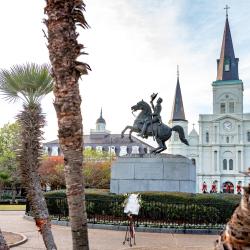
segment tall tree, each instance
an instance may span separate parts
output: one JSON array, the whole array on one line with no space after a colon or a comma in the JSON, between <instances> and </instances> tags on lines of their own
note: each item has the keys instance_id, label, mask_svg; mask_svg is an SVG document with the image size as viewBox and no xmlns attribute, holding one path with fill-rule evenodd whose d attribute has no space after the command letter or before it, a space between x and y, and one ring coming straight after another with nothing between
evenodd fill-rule
<instances>
[{"instance_id":1,"label":"tall tree","mask_svg":"<svg viewBox=\"0 0 250 250\"><path fill-rule=\"evenodd\" d=\"M21 129L21 146L19 150L17 158L20 165L20 168L22 180L27 193L27 197L31 206L36 224L42 234L45 245L47 249L57 249L53 237L51 230L51 226L47 207L41 187L40 178L38 174L38 170L42 153L41 141L43 133L41 129L45 126L45 119L41 109L41 98L52 91L53 83L51 75L49 73L49 69L48 65L27 64L14 66L9 70L0 70L0 91L8 101L16 102L17 100L21 100L23 104L23 109L17 116Z\"/></svg>"},{"instance_id":2,"label":"tall tree","mask_svg":"<svg viewBox=\"0 0 250 250\"><path fill-rule=\"evenodd\" d=\"M45 156L42 161L39 170L39 174L41 178L41 183L45 186L49 186L52 190L54 189L58 189L65 188L64 168L64 163L63 156Z\"/></svg>"},{"instance_id":3,"label":"tall tree","mask_svg":"<svg viewBox=\"0 0 250 250\"><path fill-rule=\"evenodd\" d=\"M19 147L21 142L20 137L20 127L16 121L15 123L9 124L9 123L4 125L0 130L0 171L4 172L9 176L7 184L11 185L12 189L12 202L15 202L16 188L20 183L20 172L18 167L17 166L16 151L18 147Z\"/></svg>"},{"instance_id":4,"label":"tall tree","mask_svg":"<svg viewBox=\"0 0 250 250\"><path fill-rule=\"evenodd\" d=\"M10 176L6 171L0 170L0 190L1 192L3 188L6 183L10 180Z\"/></svg>"},{"instance_id":5,"label":"tall tree","mask_svg":"<svg viewBox=\"0 0 250 250\"><path fill-rule=\"evenodd\" d=\"M85 47L77 41L78 34L76 31L77 24L85 28L89 27L82 12L86 8L82 0L47 0L47 5L44 12L49 16L45 22L48 29L48 46L50 59L52 66L54 82L55 82L53 91L55 96L54 106L57 114L59 131L58 132L59 142L64 155L65 167L66 190L69 212L74 250L85 249L89 249L87 226L87 220L84 190L84 183L82 171L83 155L83 133L81 109L80 110L81 100L78 82L80 76L87 73L89 66L82 62L76 60L82 54L86 54L81 50Z\"/></svg>"},{"instance_id":6,"label":"tall tree","mask_svg":"<svg viewBox=\"0 0 250 250\"><path fill-rule=\"evenodd\" d=\"M249 250L250 248L250 202L249 204L250 198L250 183L249 186L242 189L244 189L244 193L241 199L240 205L236 208L230 220L227 224L225 229L222 233L220 237L216 242L215 250Z\"/></svg>"}]
</instances>

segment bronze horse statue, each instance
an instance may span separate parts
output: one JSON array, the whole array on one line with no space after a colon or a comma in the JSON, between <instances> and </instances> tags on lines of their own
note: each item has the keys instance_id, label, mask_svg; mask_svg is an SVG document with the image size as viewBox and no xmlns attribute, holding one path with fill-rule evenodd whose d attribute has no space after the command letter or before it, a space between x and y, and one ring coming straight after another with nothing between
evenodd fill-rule
<instances>
[{"instance_id":1,"label":"bronze horse statue","mask_svg":"<svg viewBox=\"0 0 250 250\"><path fill-rule=\"evenodd\" d=\"M184 131L182 127L178 125L174 126L171 128L166 125L167 124L161 123L151 123L147 128L145 133L146 137L151 136L155 137L157 144L158 142L158 147L150 152L156 154L157 154L167 149L165 142L171 137L172 133L172 131L178 132L179 136L179 138L184 144L189 145L189 144L185 137ZM124 135L124 134L127 129L130 129L129 136L130 141L132 142L131 134L134 132L140 133L142 128L145 121L149 119L152 119L152 110L149 104L142 100L135 105L131 107L131 108L133 112L138 110L142 110L141 111L135 120L133 126L126 126L124 130L122 131L121 136L123 139Z\"/></svg>"}]
</instances>

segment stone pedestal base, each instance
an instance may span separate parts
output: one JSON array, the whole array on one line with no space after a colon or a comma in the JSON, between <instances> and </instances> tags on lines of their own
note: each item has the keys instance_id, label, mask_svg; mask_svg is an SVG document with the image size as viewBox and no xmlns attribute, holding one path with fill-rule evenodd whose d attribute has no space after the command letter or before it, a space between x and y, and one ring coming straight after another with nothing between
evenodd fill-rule
<instances>
[{"instance_id":1,"label":"stone pedestal base","mask_svg":"<svg viewBox=\"0 0 250 250\"><path fill-rule=\"evenodd\" d=\"M110 191L117 194L131 192L153 191L182 192L195 193L196 185L196 170L190 159L177 155L164 154L156 155L147 154L140 157L139 155L134 155L119 157L113 164L111 168L111 178Z\"/></svg>"}]
</instances>

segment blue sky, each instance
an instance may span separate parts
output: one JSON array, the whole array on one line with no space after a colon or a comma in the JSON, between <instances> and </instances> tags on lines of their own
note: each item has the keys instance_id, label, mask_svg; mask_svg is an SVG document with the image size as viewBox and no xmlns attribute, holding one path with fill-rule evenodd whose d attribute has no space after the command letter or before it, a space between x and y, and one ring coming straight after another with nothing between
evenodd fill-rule
<instances>
[{"instance_id":1,"label":"blue sky","mask_svg":"<svg viewBox=\"0 0 250 250\"><path fill-rule=\"evenodd\" d=\"M92 71L88 76L84 76L80 86L83 101L82 106L84 131L87 134L91 128L95 128L95 122L99 115L101 107L109 130L115 133L120 133L126 125L132 125L134 119L129 108L141 99L149 101L152 92L158 92L163 99L162 117L166 124L170 118L176 82L176 68L178 63L180 68L180 81L186 117L190 124L195 123L198 131L198 125L199 113L212 113L212 89L211 84L216 78L216 59L219 57L225 21L225 5L229 4L229 20L236 56L240 58L239 67L239 74L244 83L244 112L250 112L250 34L249 29L250 17L249 13L250 1L246 0L234 0L228 1L217 0L86 0L86 18L92 28L88 30L79 29L79 40L84 44L89 55L81 59L90 64ZM49 61L46 40L43 35L42 29L47 30L41 20L46 17L42 11L46 1L25 0L27 1L14 0L0 2L0 23L1 33L0 62L1 68L8 68L13 65L28 62L44 63ZM45 129L45 140L55 139L57 134L57 125L55 112L52 104L53 96L51 93L42 103L43 110L47 115L47 125ZM8 122L14 121L15 114L22 108L20 104L13 105L0 100L0 126Z\"/></svg>"}]
</instances>

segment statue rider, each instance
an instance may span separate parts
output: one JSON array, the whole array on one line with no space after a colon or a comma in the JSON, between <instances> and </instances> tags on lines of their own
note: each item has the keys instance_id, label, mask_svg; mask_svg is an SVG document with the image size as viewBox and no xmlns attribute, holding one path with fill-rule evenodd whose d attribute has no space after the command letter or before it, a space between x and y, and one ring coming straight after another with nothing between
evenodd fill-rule
<instances>
[{"instance_id":1,"label":"statue rider","mask_svg":"<svg viewBox=\"0 0 250 250\"><path fill-rule=\"evenodd\" d=\"M160 114L162 109L162 108L161 104L163 100L159 97L157 100L157 103L155 107L153 103L153 102L157 95L158 94L153 93L151 96L151 101L150 101L152 108L153 112L152 117L147 117L149 118L145 119L141 132L138 135L144 138L147 138L147 135L145 135L146 130L149 125L157 122L160 126L162 122Z\"/></svg>"}]
</instances>

